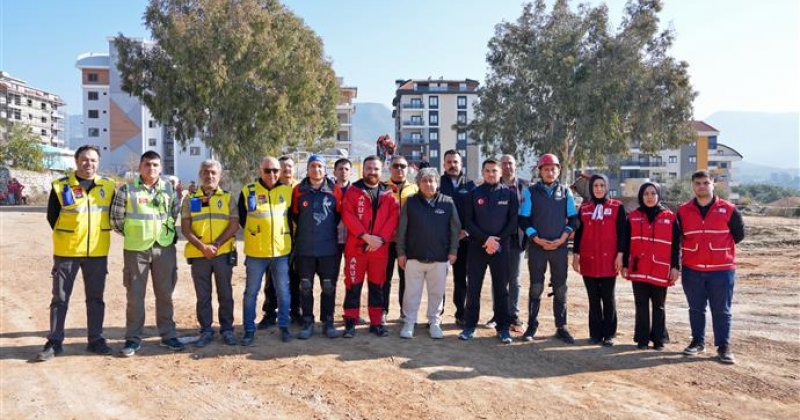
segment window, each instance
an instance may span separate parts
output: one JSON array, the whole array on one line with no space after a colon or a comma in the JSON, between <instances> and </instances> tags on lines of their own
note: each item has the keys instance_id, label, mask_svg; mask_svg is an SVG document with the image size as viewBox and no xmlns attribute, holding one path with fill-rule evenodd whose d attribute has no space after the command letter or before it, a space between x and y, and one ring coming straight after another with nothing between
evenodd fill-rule
<instances>
[{"instance_id":1,"label":"window","mask_svg":"<svg viewBox=\"0 0 800 420\"><path fill-rule=\"evenodd\" d=\"M430 153L430 158L438 158L438 150L434 149L431 149L429 155Z\"/></svg>"},{"instance_id":2,"label":"window","mask_svg":"<svg viewBox=\"0 0 800 420\"><path fill-rule=\"evenodd\" d=\"M669 163L673 164L678 162L678 157L676 156L669 156L668 161Z\"/></svg>"},{"instance_id":3,"label":"window","mask_svg":"<svg viewBox=\"0 0 800 420\"><path fill-rule=\"evenodd\" d=\"M720 162L719 165L719 167L723 169L727 169L728 167L728 163L726 162Z\"/></svg>"},{"instance_id":4,"label":"window","mask_svg":"<svg viewBox=\"0 0 800 420\"><path fill-rule=\"evenodd\" d=\"M88 128L88 137L99 137L99 128Z\"/></svg>"},{"instance_id":5,"label":"window","mask_svg":"<svg viewBox=\"0 0 800 420\"><path fill-rule=\"evenodd\" d=\"M677 173L675 172L669 172L669 178L672 179L676 179L677 177Z\"/></svg>"},{"instance_id":6,"label":"window","mask_svg":"<svg viewBox=\"0 0 800 420\"><path fill-rule=\"evenodd\" d=\"M99 81L99 77L97 73L87 73L87 81L90 82L97 82Z\"/></svg>"},{"instance_id":7,"label":"window","mask_svg":"<svg viewBox=\"0 0 800 420\"><path fill-rule=\"evenodd\" d=\"M47 136L47 130L45 129L41 129L41 135L43 136Z\"/></svg>"},{"instance_id":8,"label":"window","mask_svg":"<svg viewBox=\"0 0 800 420\"><path fill-rule=\"evenodd\" d=\"M429 114L429 125L435 126L439 124L438 113L438 111L431 111Z\"/></svg>"},{"instance_id":9,"label":"window","mask_svg":"<svg viewBox=\"0 0 800 420\"><path fill-rule=\"evenodd\" d=\"M467 97L465 96L458 96L457 99L457 108L460 109L466 109L467 105Z\"/></svg>"},{"instance_id":10,"label":"window","mask_svg":"<svg viewBox=\"0 0 800 420\"><path fill-rule=\"evenodd\" d=\"M88 94L88 100L93 101L95 101L99 99L99 95L97 91L89 91Z\"/></svg>"},{"instance_id":11,"label":"window","mask_svg":"<svg viewBox=\"0 0 800 420\"><path fill-rule=\"evenodd\" d=\"M617 197L618 195L618 191L615 189L611 189L609 192L609 196L612 197Z\"/></svg>"},{"instance_id":12,"label":"window","mask_svg":"<svg viewBox=\"0 0 800 420\"><path fill-rule=\"evenodd\" d=\"M193 156L199 156L200 154L200 147L190 147L190 155Z\"/></svg>"},{"instance_id":13,"label":"window","mask_svg":"<svg viewBox=\"0 0 800 420\"><path fill-rule=\"evenodd\" d=\"M19 120L21 120L21 111L19 110L14 110L14 119Z\"/></svg>"},{"instance_id":14,"label":"window","mask_svg":"<svg viewBox=\"0 0 800 420\"><path fill-rule=\"evenodd\" d=\"M88 118L93 119L99 118L99 111L97 110L88 110Z\"/></svg>"},{"instance_id":15,"label":"window","mask_svg":"<svg viewBox=\"0 0 800 420\"><path fill-rule=\"evenodd\" d=\"M439 135L438 129L431 129L429 132L429 141L439 141L439 140L438 133Z\"/></svg>"},{"instance_id":16,"label":"window","mask_svg":"<svg viewBox=\"0 0 800 420\"><path fill-rule=\"evenodd\" d=\"M155 138L149 138L148 141L148 145L151 146L156 146L157 144L157 139Z\"/></svg>"},{"instance_id":17,"label":"window","mask_svg":"<svg viewBox=\"0 0 800 420\"><path fill-rule=\"evenodd\" d=\"M457 116L457 124L462 125L466 125L467 121L467 112L465 111L458 111Z\"/></svg>"},{"instance_id":18,"label":"window","mask_svg":"<svg viewBox=\"0 0 800 420\"><path fill-rule=\"evenodd\" d=\"M45 117L41 117L41 122L43 123L47 123L47 118Z\"/></svg>"},{"instance_id":19,"label":"window","mask_svg":"<svg viewBox=\"0 0 800 420\"><path fill-rule=\"evenodd\" d=\"M150 128L154 128L155 126L155 121L153 120L149 120L148 123L148 127Z\"/></svg>"},{"instance_id":20,"label":"window","mask_svg":"<svg viewBox=\"0 0 800 420\"><path fill-rule=\"evenodd\" d=\"M696 163L697 161L696 155L690 155L688 159L689 163Z\"/></svg>"},{"instance_id":21,"label":"window","mask_svg":"<svg viewBox=\"0 0 800 420\"><path fill-rule=\"evenodd\" d=\"M419 98L412 98L410 101L410 108L421 108L423 107L422 100Z\"/></svg>"},{"instance_id":22,"label":"window","mask_svg":"<svg viewBox=\"0 0 800 420\"><path fill-rule=\"evenodd\" d=\"M429 99L429 108L433 108L434 109L438 108L438 96L430 96Z\"/></svg>"},{"instance_id":23,"label":"window","mask_svg":"<svg viewBox=\"0 0 800 420\"><path fill-rule=\"evenodd\" d=\"M32 107L33 105L33 101L31 99L27 99L27 105L28 107Z\"/></svg>"},{"instance_id":24,"label":"window","mask_svg":"<svg viewBox=\"0 0 800 420\"><path fill-rule=\"evenodd\" d=\"M467 136L465 131L459 131L457 134L457 141L465 141L467 140Z\"/></svg>"},{"instance_id":25,"label":"window","mask_svg":"<svg viewBox=\"0 0 800 420\"><path fill-rule=\"evenodd\" d=\"M40 108L43 110L47 110L47 104L44 102L42 102Z\"/></svg>"}]
</instances>

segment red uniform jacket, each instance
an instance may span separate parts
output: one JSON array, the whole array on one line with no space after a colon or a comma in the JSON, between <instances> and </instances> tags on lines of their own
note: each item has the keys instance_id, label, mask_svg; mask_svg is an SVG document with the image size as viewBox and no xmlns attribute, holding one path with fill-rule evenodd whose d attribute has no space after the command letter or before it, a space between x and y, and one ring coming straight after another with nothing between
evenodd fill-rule
<instances>
[{"instance_id":1,"label":"red uniform jacket","mask_svg":"<svg viewBox=\"0 0 800 420\"><path fill-rule=\"evenodd\" d=\"M618 251L617 246L618 233L617 228L617 220L622 202L612 199L607 199L603 206L603 220L593 220L592 216L597 205L591 201L582 203L579 212L582 229L582 235L580 243L580 266L581 274L588 277L615 277L618 273L614 268L614 262Z\"/></svg>"},{"instance_id":2,"label":"red uniform jacket","mask_svg":"<svg viewBox=\"0 0 800 420\"><path fill-rule=\"evenodd\" d=\"M671 262L673 235L673 227L676 221L676 216L671 210L664 210L658 213L651 225L646 214L638 209L629 213L630 247L627 280L644 282L668 288L671 268Z\"/></svg>"},{"instance_id":3,"label":"red uniform jacket","mask_svg":"<svg viewBox=\"0 0 800 420\"><path fill-rule=\"evenodd\" d=\"M349 255L360 254L388 258L388 246L396 231L399 220L399 205L391 189L383 184L379 194L377 212L373 215L373 205L369 195L365 190L365 185L362 179L350 186L344 196L342 207L342 219L347 229L347 237L345 247L345 254ZM364 234L376 235L382 238L384 243L378 250L366 254L366 243L360 238Z\"/></svg>"},{"instance_id":4,"label":"red uniform jacket","mask_svg":"<svg viewBox=\"0 0 800 420\"><path fill-rule=\"evenodd\" d=\"M697 205L691 200L681 205L678 209L683 234L682 251L682 264L689 268L700 271L722 271L735 269L735 243L729 226L729 222L735 208L733 204L718 197L708 210L705 218L703 218Z\"/></svg>"}]
</instances>

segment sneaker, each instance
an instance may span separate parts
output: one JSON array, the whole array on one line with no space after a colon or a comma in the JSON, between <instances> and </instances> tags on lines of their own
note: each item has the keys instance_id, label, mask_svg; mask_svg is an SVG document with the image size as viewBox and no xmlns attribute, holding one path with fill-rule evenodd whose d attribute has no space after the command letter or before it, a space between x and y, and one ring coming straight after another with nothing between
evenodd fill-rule
<instances>
[{"instance_id":1,"label":"sneaker","mask_svg":"<svg viewBox=\"0 0 800 420\"><path fill-rule=\"evenodd\" d=\"M723 345L718 347L718 361L724 364L735 364L735 358L728 345Z\"/></svg>"},{"instance_id":2,"label":"sneaker","mask_svg":"<svg viewBox=\"0 0 800 420\"><path fill-rule=\"evenodd\" d=\"M298 339L308 339L313 335L314 331L314 323L312 322L306 322L301 329L297 336Z\"/></svg>"},{"instance_id":3,"label":"sneaker","mask_svg":"<svg viewBox=\"0 0 800 420\"><path fill-rule=\"evenodd\" d=\"M490 328L495 328L496 326L496 321L494 315L485 325Z\"/></svg>"},{"instance_id":4,"label":"sneaker","mask_svg":"<svg viewBox=\"0 0 800 420\"><path fill-rule=\"evenodd\" d=\"M614 341L612 338L608 338L608 339L603 340L602 345L605 347L610 347L614 346Z\"/></svg>"},{"instance_id":5,"label":"sneaker","mask_svg":"<svg viewBox=\"0 0 800 420\"><path fill-rule=\"evenodd\" d=\"M35 360L39 362L46 361L51 359L63 353L63 346L61 342L59 342L48 340L44 346L43 350L38 353Z\"/></svg>"},{"instance_id":6,"label":"sneaker","mask_svg":"<svg viewBox=\"0 0 800 420\"><path fill-rule=\"evenodd\" d=\"M92 342L87 345L87 350L92 353L99 355L112 355L112 349L108 346L106 340L102 338L92 341Z\"/></svg>"},{"instance_id":7,"label":"sneaker","mask_svg":"<svg viewBox=\"0 0 800 420\"><path fill-rule=\"evenodd\" d=\"M603 340L596 338L590 338L589 340L589 344L596 345L602 344L603 342Z\"/></svg>"},{"instance_id":8,"label":"sneaker","mask_svg":"<svg viewBox=\"0 0 800 420\"><path fill-rule=\"evenodd\" d=\"M206 333L201 333L199 337L193 344L197 347L201 347L201 348L206 346L213 342L213 336L214 336L213 332L204 332Z\"/></svg>"},{"instance_id":9,"label":"sneaker","mask_svg":"<svg viewBox=\"0 0 800 420\"><path fill-rule=\"evenodd\" d=\"M574 342L574 338L569 331L565 325L564 327L558 328L557 331L556 336L561 339L564 343L569 344L573 344Z\"/></svg>"},{"instance_id":10,"label":"sneaker","mask_svg":"<svg viewBox=\"0 0 800 420\"><path fill-rule=\"evenodd\" d=\"M697 355L705 351L705 347L703 342L699 340L693 339L688 347L683 350L683 354L688 356L692 356Z\"/></svg>"},{"instance_id":11,"label":"sneaker","mask_svg":"<svg viewBox=\"0 0 800 420\"><path fill-rule=\"evenodd\" d=\"M369 333L373 333L379 337L385 337L389 335L389 332L387 328L383 325L378 325L376 326L370 326L369 329Z\"/></svg>"},{"instance_id":12,"label":"sneaker","mask_svg":"<svg viewBox=\"0 0 800 420\"><path fill-rule=\"evenodd\" d=\"M430 324L429 334L432 339L443 339L444 337L443 330L442 332L441 325L438 323L434 323Z\"/></svg>"},{"instance_id":13,"label":"sneaker","mask_svg":"<svg viewBox=\"0 0 800 420\"><path fill-rule=\"evenodd\" d=\"M159 346L165 347L173 351L180 351L184 350L185 346L178 338L174 337L169 339L162 339Z\"/></svg>"},{"instance_id":14,"label":"sneaker","mask_svg":"<svg viewBox=\"0 0 800 420\"><path fill-rule=\"evenodd\" d=\"M654 343L653 348L654 350L659 351L663 351L664 349L664 344L662 343Z\"/></svg>"},{"instance_id":15,"label":"sneaker","mask_svg":"<svg viewBox=\"0 0 800 420\"><path fill-rule=\"evenodd\" d=\"M257 329L260 330L264 330L274 326L277 325L277 318L275 317L270 317L265 315L260 321L257 325Z\"/></svg>"},{"instance_id":16,"label":"sneaker","mask_svg":"<svg viewBox=\"0 0 800 420\"><path fill-rule=\"evenodd\" d=\"M414 335L414 324L410 323L411 322L406 322L401 330L400 335L401 338L410 339L412 339Z\"/></svg>"},{"instance_id":17,"label":"sneaker","mask_svg":"<svg viewBox=\"0 0 800 420\"><path fill-rule=\"evenodd\" d=\"M349 319L345 321L345 330L343 334L344 339L345 338L351 338L355 337L356 333L355 322L354 320Z\"/></svg>"},{"instance_id":18,"label":"sneaker","mask_svg":"<svg viewBox=\"0 0 800 420\"><path fill-rule=\"evenodd\" d=\"M498 337L501 343L506 344L511 344L513 340L510 334L509 330L505 329L503 330L498 332Z\"/></svg>"},{"instance_id":19,"label":"sneaker","mask_svg":"<svg viewBox=\"0 0 800 420\"><path fill-rule=\"evenodd\" d=\"M291 332L288 327L281 327L280 329L282 342L286 343L291 341L292 340L292 336ZM313 329L313 325L312 323L312 327Z\"/></svg>"},{"instance_id":20,"label":"sneaker","mask_svg":"<svg viewBox=\"0 0 800 420\"><path fill-rule=\"evenodd\" d=\"M521 337L523 341L525 341L530 342L534 340L534 338L537 329L534 327L529 326L525 331Z\"/></svg>"},{"instance_id":21,"label":"sneaker","mask_svg":"<svg viewBox=\"0 0 800 420\"><path fill-rule=\"evenodd\" d=\"M120 351L120 355L124 357L131 357L135 355L141 348L141 343L133 340L126 340L124 346Z\"/></svg>"},{"instance_id":22,"label":"sneaker","mask_svg":"<svg viewBox=\"0 0 800 420\"><path fill-rule=\"evenodd\" d=\"M222 337L223 341L226 345L233 346L237 344L237 340L235 334L230 330L222 332Z\"/></svg>"},{"instance_id":23,"label":"sneaker","mask_svg":"<svg viewBox=\"0 0 800 420\"><path fill-rule=\"evenodd\" d=\"M341 336L341 331L337 330L332 321L323 326L323 333L329 338L334 339L332 338L337 338Z\"/></svg>"},{"instance_id":24,"label":"sneaker","mask_svg":"<svg viewBox=\"0 0 800 420\"><path fill-rule=\"evenodd\" d=\"M381 319L381 325L387 325L388 319L388 312L384 311L382 314Z\"/></svg>"},{"instance_id":25,"label":"sneaker","mask_svg":"<svg viewBox=\"0 0 800 420\"><path fill-rule=\"evenodd\" d=\"M240 345L243 346L252 346L254 341L254 332L250 331L252 332L245 332L242 337L240 341Z\"/></svg>"},{"instance_id":26,"label":"sneaker","mask_svg":"<svg viewBox=\"0 0 800 420\"><path fill-rule=\"evenodd\" d=\"M638 343L637 345L637 349L641 350L645 350L648 349L648 343Z\"/></svg>"},{"instance_id":27,"label":"sneaker","mask_svg":"<svg viewBox=\"0 0 800 420\"><path fill-rule=\"evenodd\" d=\"M458 335L459 339L466 341L471 340L474 336L475 332L474 328L467 327Z\"/></svg>"}]
</instances>

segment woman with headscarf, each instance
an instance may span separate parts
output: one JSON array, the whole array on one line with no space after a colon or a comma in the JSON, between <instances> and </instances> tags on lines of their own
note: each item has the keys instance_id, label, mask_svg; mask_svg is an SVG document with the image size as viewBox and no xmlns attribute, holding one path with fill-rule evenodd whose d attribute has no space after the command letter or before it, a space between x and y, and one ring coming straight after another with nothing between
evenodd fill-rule
<instances>
[{"instance_id":1,"label":"woman with headscarf","mask_svg":"<svg viewBox=\"0 0 800 420\"><path fill-rule=\"evenodd\" d=\"M639 349L645 350L652 341L654 350L663 350L664 343L668 341L668 335L665 323L665 301L668 287L674 285L679 275L680 235L675 214L661 203L662 196L660 186L653 182L646 182L640 188L638 194L639 207L629 214L628 232L629 244L623 260L623 276L632 282L635 304L635 330L634 339ZM649 311L652 303L652 319Z\"/></svg>"},{"instance_id":2,"label":"woman with headscarf","mask_svg":"<svg viewBox=\"0 0 800 420\"><path fill-rule=\"evenodd\" d=\"M579 212L581 222L575 234L573 252L573 269L582 275L589 299L589 326L591 343L613 346L617 328L617 320L615 298L615 289L616 277L622 267L626 236L625 232L627 221L625 210L620 201L608 197L608 182L606 176L595 174L589 179L590 198L581 205Z\"/></svg>"}]
</instances>

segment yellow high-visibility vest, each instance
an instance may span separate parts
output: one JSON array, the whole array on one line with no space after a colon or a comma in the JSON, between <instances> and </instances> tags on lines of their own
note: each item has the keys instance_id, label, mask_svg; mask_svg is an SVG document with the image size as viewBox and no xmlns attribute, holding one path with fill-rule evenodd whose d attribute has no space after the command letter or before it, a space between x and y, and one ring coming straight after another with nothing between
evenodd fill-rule
<instances>
[{"instance_id":1,"label":"yellow high-visibility vest","mask_svg":"<svg viewBox=\"0 0 800 420\"><path fill-rule=\"evenodd\" d=\"M229 227L230 219L230 206L231 194L218 187L216 191L208 198L200 187L196 192L185 199L189 200L207 200L207 205L200 207L200 211L195 212L191 210L191 201L189 202L191 225L191 229L194 235L204 244L210 244ZM200 258L204 257L203 252L191 243L191 242L187 242L185 249L185 258ZM231 252L233 248L234 238L232 237L219 247L216 255L223 255Z\"/></svg>"},{"instance_id":2,"label":"yellow high-visibility vest","mask_svg":"<svg viewBox=\"0 0 800 420\"><path fill-rule=\"evenodd\" d=\"M113 180L103 177L94 177L95 186L88 191L83 190L74 172L51 183L51 185L61 205L61 209L52 234L54 255L62 257L103 257L108 255L110 244L110 233L112 229L110 224L109 211L115 188L115 184ZM65 187L69 190L73 203L68 205L64 201Z\"/></svg>"},{"instance_id":3,"label":"yellow high-visibility vest","mask_svg":"<svg viewBox=\"0 0 800 420\"><path fill-rule=\"evenodd\" d=\"M245 256L267 258L285 256L291 252L292 240L288 217L291 206L292 188L287 185L279 184L270 189L265 188L259 181L243 186L241 191L247 208L247 215L243 233L245 245Z\"/></svg>"}]
</instances>

